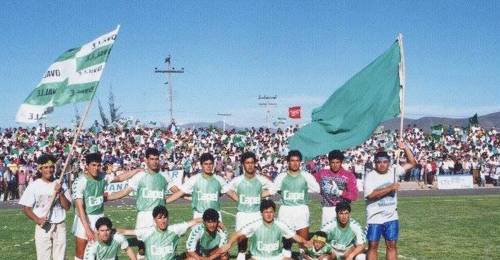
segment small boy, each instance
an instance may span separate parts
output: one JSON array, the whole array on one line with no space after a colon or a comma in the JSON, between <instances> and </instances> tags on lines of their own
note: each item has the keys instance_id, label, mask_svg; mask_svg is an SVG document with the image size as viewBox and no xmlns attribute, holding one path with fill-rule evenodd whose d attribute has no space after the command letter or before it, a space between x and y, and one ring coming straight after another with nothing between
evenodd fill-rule
<instances>
[{"instance_id":1,"label":"small boy","mask_svg":"<svg viewBox=\"0 0 500 260\"><path fill-rule=\"evenodd\" d=\"M307 247L305 250L304 255L304 259L309 260L331 260L333 259L332 254L332 250L331 246L327 243L327 235L325 232L321 231L317 231L311 240L312 240L313 244L313 247Z\"/></svg>"}]
</instances>

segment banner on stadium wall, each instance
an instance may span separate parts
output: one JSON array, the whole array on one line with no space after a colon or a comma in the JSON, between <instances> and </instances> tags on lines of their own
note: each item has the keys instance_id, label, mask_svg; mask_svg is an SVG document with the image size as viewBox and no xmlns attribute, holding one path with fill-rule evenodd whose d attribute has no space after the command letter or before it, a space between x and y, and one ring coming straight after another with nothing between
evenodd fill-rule
<instances>
[{"instance_id":1,"label":"banner on stadium wall","mask_svg":"<svg viewBox=\"0 0 500 260\"><path fill-rule=\"evenodd\" d=\"M166 178L169 183L173 183L173 184L178 187L183 184L182 183L183 171L181 170L177 170L175 171L161 172L162 175ZM128 187L128 181L123 181L125 182L120 182L112 183L108 184L105 188L105 192L117 192L124 189Z\"/></svg>"},{"instance_id":2,"label":"banner on stadium wall","mask_svg":"<svg viewBox=\"0 0 500 260\"><path fill-rule=\"evenodd\" d=\"M469 189L473 188L473 176L471 175L460 175L456 176L450 175L445 176L443 175L438 175L437 178L438 185L438 189Z\"/></svg>"}]
</instances>

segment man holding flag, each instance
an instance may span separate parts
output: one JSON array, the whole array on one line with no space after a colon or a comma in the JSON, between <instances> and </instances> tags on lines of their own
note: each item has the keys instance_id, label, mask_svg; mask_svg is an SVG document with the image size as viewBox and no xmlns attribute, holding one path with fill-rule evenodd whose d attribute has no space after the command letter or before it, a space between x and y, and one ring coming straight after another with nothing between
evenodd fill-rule
<instances>
[{"instance_id":1,"label":"man holding flag","mask_svg":"<svg viewBox=\"0 0 500 260\"><path fill-rule=\"evenodd\" d=\"M397 208L397 195L400 185L396 180L406 172L416 166L416 161L410 148L401 141L398 141L398 148L404 150L407 161L404 165L400 166L396 160L392 166L390 156L385 152L378 152L374 155L375 169L367 173L364 180L364 191L366 202L366 210L368 230L367 233L367 239L369 243L368 255L368 259L377 259L377 251L380 238L383 236L386 242L386 253L387 259L397 259L397 243L399 231L399 224Z\"/></svg>"},{"instance_id":2,"label":"man holding flag","mask_svg":"<svg viewBox=\"0 0 500 260\"><path fill-rule=\"evenodd\" d=\"M19 204L23 206L23 213L37 224L35 227L35 240L37 259L42 260L48 259L61 260L65 259L66 243L66 224L65 226L66 211L71 207L70 194L66 187L62 187L58 182L53 180L56 159L52 155L44 154L39 157L37 161L40 178L29 184L25 192L21 197ZM51 196L56 190L57 200L49 217L47 214L52 203Z\"/></svg>"}]
</instances>

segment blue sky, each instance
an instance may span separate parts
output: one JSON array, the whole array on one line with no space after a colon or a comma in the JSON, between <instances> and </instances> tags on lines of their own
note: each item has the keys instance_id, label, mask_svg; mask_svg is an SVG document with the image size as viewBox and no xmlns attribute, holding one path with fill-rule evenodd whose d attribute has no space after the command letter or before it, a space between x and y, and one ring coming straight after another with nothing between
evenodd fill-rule
<instances>
[{"instance_id":1,"label":"blue sky","mask_svg":"<svg viewBox=\"0 0 500 260\"><path fill-rule=\"evenodd\" d=\"M143 1L134 3L114 1L12 1L3 3L0 12L0 27L3 35L0 39L1 79L0 116L1 126L15 126L14 118L18 107L38 83L47 67L65 50L79 46L121 25L121 30L112 52L96 96L105 104L111 85L118 103L125 115L147 121L165 121L168 117L167 90L165 84L165 75L153 73L155 67L162 67L165 55L172 54L174 66L186 68L184 74L174 76L174 116L179 123L220 120L216 113L233 113L227 122L237 126L265 125L265 110L258 106L257 95L278 95L278 106L272 110L273 117L287 116L287 106L299 105L303 107L304 122L308 121L312 109L322 104L336 89L390 46L399 32L403 32L407 71L406 110L409 117L434 116L467 117L475 113L482 114L500 111L500 33L500 2L496 1ZM68 105L57 109L48 119L49 124L68 124L74 116L74 105ZM87 123L99 118L95 101ZM78 104L80 112L85 104Z\"/></svg>"}]
</instances>

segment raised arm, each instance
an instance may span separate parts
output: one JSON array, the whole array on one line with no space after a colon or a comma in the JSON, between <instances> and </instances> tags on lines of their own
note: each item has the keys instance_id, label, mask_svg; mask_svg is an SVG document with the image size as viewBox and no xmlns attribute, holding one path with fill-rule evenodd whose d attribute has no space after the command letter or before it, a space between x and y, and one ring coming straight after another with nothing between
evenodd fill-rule
<instances>
[{"instance_id":1,"label":"raised arm","mask_svg":"<svg viewBox=\"0 0 500 260\"><path fill-rule=\"evenodd\" d=\"M169 196L167 196L166 201L167 204L175 201L185 195L185 193L181 190L178 191L173 194Z\"/></svg>"},{"instance_id":2,"label":"raised arm","mask_svg":"<svg viewBox=\"0 0 500 260\"><path fill-rule=\"evenodd\" d=\"M136 231L133 229L116 228L116 232L126 236L136 236Z\"/></svg>"},{"instance_id":3,"label":"raised arm","mask_svg":"<svg viewBox=\"0 0 500 260\"><path fill-rule=\"evenodd\" d=\"M121 182L125 181L129 179L139 172L144 171L144 169L140 168L129 171L125 171L121 173L113 178L112 182Z\"/></svg>"},{"instance_id":4,"label":"raised arm","mask_svg":"<svg viewBox=\"0 0 500 260\"><path fill-rule=\"evenodd\" d=\"M402 166L405 171L409 170L415 167L417 163L411 150L408 146L401 141L400 142L399 140L398 145L399 148L404 150L405 156L407 158L407 162Z\"/></svg>"}]
</instances>

